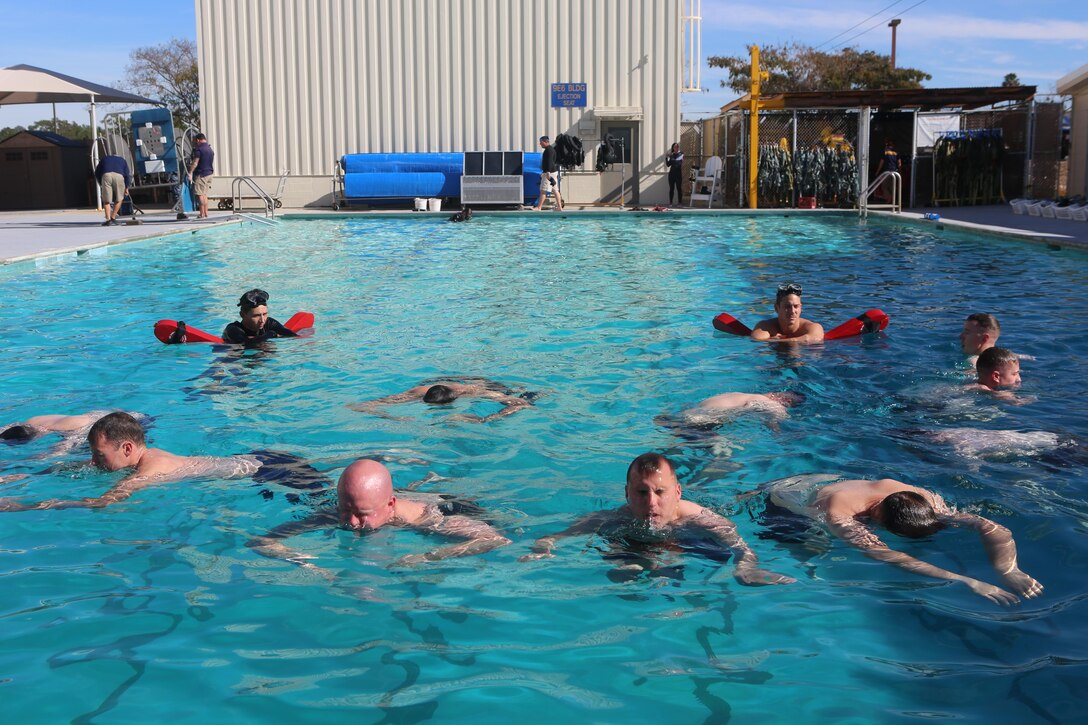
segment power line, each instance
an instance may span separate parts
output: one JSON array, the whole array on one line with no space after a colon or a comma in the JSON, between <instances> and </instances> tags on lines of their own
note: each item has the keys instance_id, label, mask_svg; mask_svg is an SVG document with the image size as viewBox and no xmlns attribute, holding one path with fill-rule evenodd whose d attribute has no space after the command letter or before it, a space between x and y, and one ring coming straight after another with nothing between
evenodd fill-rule
<instances>
[{"instance_id":1,"label":"power line","mask_svg":"<svg viewBox=\"0 0 1088 725\"><path fill-rule=\"evenodd\" d=\"M830 43L834 40L845 34L866 23L873 18L883 13L889 9L905 1L906 0L895 0L895 2L880 10L847 29L839 33L815 48L817 50Z\"/></svg>"},{"instance_id":2,"label":"power line","mask_svg":"<svg viewBox=\"0 0 1088 725\"><path fill-rule=\"evenodd\" d=\"M889 19L886 18L863 31L852 36L845 41L836 45L835 47L831 49L833 51L844 47L853 40L873 30L883 24ZM928 0L918 0L920 1L902 11L896 12L895 15L904 15L914 8L926 2Z\"/></svg>"}]
</instances>

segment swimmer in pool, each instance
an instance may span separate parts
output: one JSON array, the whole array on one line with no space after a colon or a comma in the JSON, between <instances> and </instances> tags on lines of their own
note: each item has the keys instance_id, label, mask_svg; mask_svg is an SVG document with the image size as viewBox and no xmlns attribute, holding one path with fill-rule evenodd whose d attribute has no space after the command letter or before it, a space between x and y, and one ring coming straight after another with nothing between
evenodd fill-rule
<instances>
[{"instance_id":1,"label":"swimmer in pool","mask_svg":"<svg viewBox=\"0 0 1088 725\"><path fill-rule=\"evenodd\" d=\"M337 526L363 532L386 526L411 528L424 533L464 540L423 554L404 556L394 566L410 566L452 558L476 555L507 545L510 541L487 523L464 514L479 514L483 511L473 504L441 495L415 494L410 497L398 497L393 490L391 474L385 466L371 459L360 459L348 466L338 480L336 509L321 510L302 520L287 523L249 541L246 545L265 557L282 559L316 571L330 578L332 574L309 563L306 556L287 547L282 540L311 531Z\"/></svg>"},{"instance_id":2,"label":"swimmer in pool","mask_svg":"<svg viewBox=\"0 0 1088 725\"><path fill-rule=\"evenodd\" d=\"M9 499L0 499L0 511L21 511L38 509L101 508L127 499L140 489L154 485L201 477L232 478L250 477L257 482L274 482L293 488L315 490L325 487L329 482L323 475L291 455L267 451L257 451L251 454L225 457L205 456L179 456L160 449L146 447L143 427L132 415L115 411L102 417L92 425L86 437L92 452L91 464L102 470L112 472L132 468L133 472L122 479L102 496L71 500L49 500L33 504L22 504Z\"/></svg>"},{"instance_id":3,"label":"swimmer in pool","mask_svg":"<svg viewBox=\"0 0 1088 725\"><path fill-rule=\"evenodd\" d=\"M1042 594L1043 586L1018 568L1015 542L1008 529L987 519L971 514L955 512L936 494L892 479L870 480L849 480L827 483L836 476L816 474L788 478L768 484L765 488L771 503L799 515L825 523L835 536L860 549L869 557L923 576L962 582L975 593L999 604L1008 605L1020 602L1020 597L1033 598ZM890 549L873 531L869 524L879 524L893 533L911 538L927 537L948 526L967 526L977 530L993 566L1009 591L972 578L954 573Z\"/></svg>"},{"instance_id":4,"label":"swimmer in pool","mask_svg":"<svg viewBox=\"0 0 1088 725\"><path fill-rule=\"evenodd\" d=\"M735 559L734 577L742 584L751 585L782 584L795 582L793 578L758 568L758 559L738 533L732 521L702 506L682 499L681 487L676 477L674 464L667 458L657 453L646 453L636 458L630 465L627 473L626 492L627 503L619 508L597 512L584 516L564 531L538 539L533 545L531 554L521 557L521 561L550 557L557 541L564 538L611 531L633 523L660 540L674 540L687 533L710 536L733 552Z\"/></svg>"},{"instance_id":5,"label":"swimmer in pool","mask_svg":"<svg viewBox=\"0 0 1088 725\"><path fill-rule=\"evenodd\" d=\"M766 417L770 428L777 430L777 422L788 417L788 408L804 401L804 394L789 392L778 392L758 394L730 392L713 396L704 400L694 407L686 410L678 416L662 415L654 419L656 423L672 430L681 436L696 435L712 431L722 425L735 420L740 416L753 415Z\"/></svg>"},{"instance_id":6,"label":"swimmer in pool","mask_svg":"<svg viewBox=\"0 0 1088 725\"><path fill-rule=\"evenodd\" d=\"M458 382L450 380L443 380L416 386L404 392L377 399L349 405L349 409L389 418L394 418L383 411L384 406L420 401L432 405L448 405L458 398L465 397L493 401L504 406L500 411L484 416L465 414L449 415L450 420L483 423L494 421L531 406L536 393L523 393L519 395L499 383L482 378L475 378L470 382Z\"/></svg>"},{"instance_id":7,"label":"swimmer in pool","mask_svg":"<svg viewBox=\"0 0 1088 725\"><path fill-rule=\"evenodd\" d=\"M967 385L967 389L989 392L996 398L1017 404L1021 404L1032 401L1016 397L1010 390L1019 387L1021 383L1019 356L1005 348L991 347L979 355L976 363L977 381Z\"/></svg>"},{"instance_id":8,"label":"swimmer in pool","mask_svg":"<svg viewBox=\"0 0 1088 725\"><path fill-rule=\"evenodd\" d=\"M35 416L23 421L9 425L0 430L0 440L12 444L25 443L49 434L57 434L63 439L51 449L47 455L54 456L62 455L77 447L86 440L86 435L92 425L112 411L91 411L83 414L73 415L54 414ZM151 419L139 413L128 413L133 417L144 420Z\"/></svg>"},{"instance_id":9,"label":"swimmer in pool","mask_svg":"<svg viewBox=\"0 0 1088 725\"><path fill-rule=\"evenodd\" d=\"M752 340L761 341L808 343L821 342L824 338L824 331L821 325L801 317L802 305L802 287L796 284L788 283L779 286L776 295L775 309L776 317L759 322L753 330L750 336Z\"/></svg>"},{"instance_id":10,"label":"swimmer in pool","mask_svg":"<svg viewBox=\"0 0 1088 725\"><path fill-rule=\"evenodd\" d=\"M248 344L261 342L265 340L283 337L298 337L297 333L285 327L273 318L269 317L267 304L269 296L267 292L259 289L253 289L243 294L237 304L240 308L241 320L227 325L221 336L224 342L232 344Z\"/></svg>"},{"instance_id":11,"label":"swimmer in pool","mask_svg":"<svg viewBox=\"0 0 1088 725\"><path fill-rule=\"evenodd\" d=\"M970 357L970 362L973 367L981 353L995 346L1001 332L999 323L996 317L987 313L975 313L968 316L965 321L959 337L962 351Z\"/></svg>"}]
</instances>

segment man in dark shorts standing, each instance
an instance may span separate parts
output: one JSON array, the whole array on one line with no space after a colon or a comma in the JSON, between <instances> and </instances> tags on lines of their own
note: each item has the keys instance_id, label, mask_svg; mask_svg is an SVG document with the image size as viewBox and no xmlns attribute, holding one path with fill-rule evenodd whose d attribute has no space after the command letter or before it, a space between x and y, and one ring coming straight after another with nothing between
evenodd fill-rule
<instances>
[{"instance_id":1,"label":"man in dark shorts standing","mask_svg":"<svg viewBox=\"0 0 1088 725\"><path fill-rule=\"evenodd\" d=\"M544 200L548 191L553 191L557 210L562 211L564 207L558 184L558 168L555 149L551 144L549 136L540 136L539 145L543 149L541 165L542 171L540 179L540 193L537 203L533 208L537 211L542 210Z\"/></svg>"},{"instance_id":2,"label":"man in dark shorts standing","mask_svg":"<svg viewBox=\"0 0 1088 725\"><path fill-rule=\"evenodd\" d=\"M201 133L195 136L188 176L198 200L198 218L208 218L208 201L213 173L214 151L208 143L205 135Z\"/></svg>"},{"instance_id":3,"label":"man in dark shorts standing","mask_svg":"<svg viewBox=\"0 0 1088 725\"><path fill-rule=\"evenodd\" d=\"M109 226L115 224L122 204L131 184L131 174L127 163L124 158L114 155L107 155L102 157L95 169L95 177L100 185L105 216L102 226Z\"/></svg>"},{"instance_id":4,"label":"man in dark shorts standing","mask_svg":"<svg viewBox=\"0 0 1088 725\"><path fill-rule=\"evenodd\" d=\"M281 337L298 337L297 333L287 328L268 314L268 293L259 289L253 289L243 294L238 302L241 320L228 324L221 335L224 342L232 344L249 344Z\"/></svg>"}]
</instances>

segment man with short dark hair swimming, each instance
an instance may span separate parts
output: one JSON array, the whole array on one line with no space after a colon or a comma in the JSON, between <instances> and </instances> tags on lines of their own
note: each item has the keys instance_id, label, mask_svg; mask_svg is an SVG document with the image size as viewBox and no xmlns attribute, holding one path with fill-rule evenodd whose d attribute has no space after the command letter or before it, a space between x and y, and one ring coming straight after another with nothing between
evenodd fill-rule
<instances>
[{"instance_id":1,"label":"man with short dark hair swimming","mask_svg":"<svg viewBox=\"0 0 1088 725\"><path fill-rule=\"evenodd\" d=\"M326 487L330 482L320 473L291 455L269 451L255 451L250 454L230 456L179 456L160 449L147 447L143 426L133 416L122 412L114 412L104 416L93 424L86 436L92 452L91 462L97 469L113 472L132 468L133 472L123 478L102 496L71 500L48 500L33 504L24 504L8 499L0 499L0 511L21 511L38 509L101 508L127 499L139 490L149 486L197 478L233 478L250 477L259 483L271 482L297 489L316 490Z\"/></svg>"},{"instance_id":2,"label":"man with short dark hair swimming","mask_svg":"<svg viewBox=\"0 0 1088 725\"><path fill-rule=\"evenodd\" d=\"M384 412L384 406L421 401L430 405L445 406L462 397L492 401L504 406L499 411L483 416L468 414L458 414L448 417L453 420L481 423L494 421L531 406L537 394L529 392L518 394L497 382L481 378L472 378L470 382L458 382L451 380L441 380L415 386L400 393L347 406L353 410L389 418L393 417Z\"/></svg>"},{"instance_id":3,"label":"man with short dark hair swimming","mask_svg":"<svg viewBox=\"0 0 1088 725\"><path fill-rule=\"evenodd\" d=\"M1032 402L1033 398L1019 398L1011 390L1021 386L1020 357L1010 350L999 347L992 347L983 351L978 357L976 364L977 378L975 382L968 384L967 388L990 393L996 398L1017 404Z\"/></svg>"},{"instance_id":4,"label":"man with short dark hair swimming","mask_svg":"<svg viewBox=\"0 0 1088 725\"><path fill-rule=\"evenodd\" d=\"M987 313L973 313L966 318L959 337L962 351L970 356L973 364L978 355L995 346L1002 330L996 317Z\"/></svg>"},{"instance_id":5,"label":"man with short dark hair swimming","mask_svg":"<svg viewBox=\"0 0 1088 725\"><path fill-rule=\"evenodd\" d=\"M835 476L813 474L787 478L767 484L764 488L771 503L795 514L825 523L834 535L860 549L869 557L923 576L962 582L975 593L999 604L1008 605L1020 602L1019 597L1034 598L1043 592L1042 585L1017 567L1016 543L1008 529L985 518L952 510L938 494L891 479L833 481ZM1011 592L975 579L954 573L889 548L872 530L866 521L879 524L893 533L910 538L925 538L948 526L966 526L977 530L993 566Z\"/></svg>"},{"instance_id":6,"label":"man with short dark hair swimming","mask_svg":"<svg viewBox=\"0 0 1088 725\"><path fill-rule=\"evenodd\" d=\"M268 314L268 293L260 289L252 289L242 295L237 304L240 309L240 321L228 323L221 336L224 342L232 344L250 344L281 337L298 337L297 333L289 329Z\"/></svg>"},{"instance_id":7,"label":"man with short dark hair swimming","mask_svg":"<svg viewBox=\"0 0 1088 725\"><path fill-rule=\"evenodd\" d=\"M758 559L738 533L732 521L698 504L682 499L682 492L672 462L664 456L651 452L638 456L630 465L627 472L625 492L627 503L619 508L592 513L581 518L566 530L538 539L533 546L533 553L522 557L522 561L550 557L557 541L564 538L595 534L636 534L660 543L673 541L685 535L710 535L716 543L732 550L735 558L734 576L740 583L748 585L784 584L795 582L793 578L758 568Z\"/></svg>"},{"instance_id":8,"label":"man with short dark hair swimming","mask_svg":"<svg viewBox=\"0 0 1088 725\"><path fill-rule=\"evenodd\" d=\"M370 531L386 526L411 528L423 533L464 540L458 543L437 548L423 554L404 556L396 562L395 566L408 566L452 558L476 555L507 545L511 542L488 523L464 514L480 512L473 504L436 494L415 494L398 498L393 489L391 474L385 466L371 459L360 459L348 466L338 480L336 509L320 510L305 519L284 524L264 535L250 540L246 545L265 557L283 559L332 578L330 574L307 561L308 557L285 546L284 540L307 532L336 526L362 532Z\"/></svg>"},{"instance_id":9,"label":"man with short dark hair swimming","mask_svg":"<svg viewBox=\"0 0 1088 725\"><path fill-rule=\"evenodd\" d=\"M800 285L789 283L778 286L774 308L777 316L758 323L751 333L751 340L762 341L804 343L822 342L824 338L824 331L821 325L801 317L802 305L801 296L803 291Z\"/></svg>"}]
</instances>

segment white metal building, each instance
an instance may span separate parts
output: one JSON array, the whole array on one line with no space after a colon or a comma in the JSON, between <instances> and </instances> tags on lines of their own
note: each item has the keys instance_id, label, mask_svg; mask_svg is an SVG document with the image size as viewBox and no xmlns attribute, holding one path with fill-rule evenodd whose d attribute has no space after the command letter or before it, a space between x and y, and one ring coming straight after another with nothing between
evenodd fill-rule
<instances>
[{"instance_id":1,"label":"white metal building","mask_svg":"<svg viewBox=\"0 0 1088 725\"><path fill-rule=\"evenodd\" d=\"M1072 96L1072 110L1068 184L1066 192L1070 195L1088 195L1088 63L1057 80L1056 88L1059 94Z\"/></svg>"},{"instance_id":2,"label":"white metal building","mask_svg":"<svg viewBox=\"0 0 1088 725\"><path fill-rule=\"evenodd\" d=\"M580 137L587 152L584 171L565 174L564 196L574 203L591 203L617 196L620 171L594 173L595 148L605 132L633 141L632 164L628 166L628 203L631 199L630 177L635 175L638 203L651 204L667 200L664 155L680 134L680 94L684 85L698 86L698 0L196 0L202 126L216 152L216 193L228 193L231 176L250 175L267 187L285 168L292 172L284 199L287 206L329 205L334 164L344 153L453 152L480 150L538 151L537 137L565 133ZM552 83L585 84L563 102L585 105L553 107Z\"/></svg>"}]
</instances>

